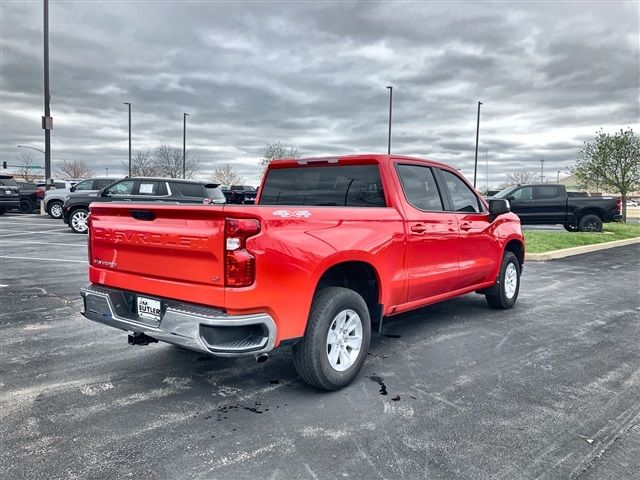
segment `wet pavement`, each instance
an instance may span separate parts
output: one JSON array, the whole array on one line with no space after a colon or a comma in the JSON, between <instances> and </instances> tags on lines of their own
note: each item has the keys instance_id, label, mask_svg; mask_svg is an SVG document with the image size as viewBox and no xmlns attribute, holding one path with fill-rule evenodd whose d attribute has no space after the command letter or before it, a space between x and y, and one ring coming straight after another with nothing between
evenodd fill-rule
<instances>
[{"instance_id":1,"label":"wet pavement","mask_svg":"<svg viewBox=\"0 0 640 480\"><path fill-rule=\"evenodd\" d=\"M73 234L60 222L36 215L4 215L0 221L0 479L137 478L263 479L388 478L480 479L637 478L640 460L640 245L526 265L518 304L510 311L489 310L482 296L472 294L385 321L384 335L374 337L363 371L351 386L334 393L318 392L298 380L288 347L273 352L269 361L258 365L252 358L217 359L163 344L128 347L126 333L88 321L80 315L79 288L86 283L86 236Z\"/></svg>"}]
</instances>

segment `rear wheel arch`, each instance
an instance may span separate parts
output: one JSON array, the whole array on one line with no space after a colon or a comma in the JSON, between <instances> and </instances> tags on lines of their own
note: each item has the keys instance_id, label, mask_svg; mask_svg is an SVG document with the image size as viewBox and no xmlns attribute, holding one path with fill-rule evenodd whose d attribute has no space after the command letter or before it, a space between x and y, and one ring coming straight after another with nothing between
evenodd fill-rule
<instances>
[{"instance_id":1,"label":"rear wheel arch","mask_svg":"<svg viewBox=\"0 0 640 480\"><path fill-rule=\"evenodd\" d=\"M357 261L345 261L334 264L326 269L319 278L314 291L314 295L323 288L330 287L341 287L350 289L356 292L364 299L369 311L371 321L375 323L379 322L382 314L382 285L378 271L371 263L359 260Z\"/></svg>"}]
</instances>

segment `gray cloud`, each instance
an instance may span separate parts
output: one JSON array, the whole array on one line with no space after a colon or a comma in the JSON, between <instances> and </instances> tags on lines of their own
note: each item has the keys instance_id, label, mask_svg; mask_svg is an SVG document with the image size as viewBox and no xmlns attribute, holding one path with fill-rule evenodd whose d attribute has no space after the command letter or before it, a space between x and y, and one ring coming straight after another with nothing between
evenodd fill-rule
<instances>
[{"instance_id":1,"label":"gray cloud","mask_svg":"<svg viewBox=\"0 0 640 480\"><path fill-rule=\"evenodd\" d=\"M278 141L296 145L303 154L312 156L386 151L388 84L394 84L393 152L418 155L451 163L472 178L475 147L476 101L483 100L480 145L482 162L486 149L492 185L504 181L508 172L525 169L538 171L542 155L549 172L563 171L573 163L578 148L601 128L609 131L630 126L639 129L640 59L638 45L640 8L636 2L473 3L317 2L206 3L162 2L52 2L50 6L52 111L55 127L52 137L53 159L86 159L97 172L124 173L121 164L127 154L126 100L133 103L133 149L150 149L161 143L182 144L182 112L189 112L187 146L201 157L205 177L220 163L230 163L254 185L259 181L257 164L266 143ZM19 154L18 143L41 147L42 84L41 3L4 2L0 3L0 157L10 162ZM478 173L484 185L484 168Z\"/></svg>"}]
</instances>

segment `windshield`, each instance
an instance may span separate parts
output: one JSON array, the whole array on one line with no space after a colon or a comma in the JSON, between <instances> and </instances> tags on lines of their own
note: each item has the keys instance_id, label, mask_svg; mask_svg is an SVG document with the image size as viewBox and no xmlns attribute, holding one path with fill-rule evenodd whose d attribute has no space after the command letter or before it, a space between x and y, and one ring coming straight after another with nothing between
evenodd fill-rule
<instances>
[{"instance_id":1,"label":"windshield","mask_svg":"<svg viewBox=\"0 0 640 480\"><path fill-rule=\"evenodd\" d=\"M493 198L504 198L508 196L518 188L519 188L519 185L514 185L516 186L512 186L508 187L494 195Z\"/></svg>"}]
</instances>

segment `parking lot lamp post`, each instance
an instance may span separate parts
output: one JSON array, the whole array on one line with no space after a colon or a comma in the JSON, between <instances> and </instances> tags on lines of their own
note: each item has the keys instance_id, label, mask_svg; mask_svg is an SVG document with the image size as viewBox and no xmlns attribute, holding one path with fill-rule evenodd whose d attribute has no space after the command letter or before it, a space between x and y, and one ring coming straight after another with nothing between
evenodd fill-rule
<instances>
[{"instance_id":1,"label":"parking lot lamp post","mask_svg":"<svg viewBox=\"0 0 640 480\"><path fill-rule=\"evenodd\" d=\"M131 103L129 102L125 102L122 104L128 105L128 175L130 178L132 173L131 146Z\"/></svg>"},{"instance_id":2,"label":"parking lot lamp post","mask_svg":"<svg viewBox=\"0 0 640 480\"><path fill-rule=\"evenodd\" d=\"M390 156L391 146L391 136L392 114L392 102L393 90L393 86L388 86L385 88L389 89L389 109L388 130L388 153Z\"/></svg>"},{"instance_id":3,"label":"parking lot lamp post","mask_svg":"<svg viewBox=\"0 0 640 480\"><path fill-rule=\"evenodd\" d=\"M44 71L44 115L42 118L42 127L45 131L45 149L44 153L45 157L45 189L48 190L50 185L51 169L51 156L50 135L53 122L50 113L50 100L49 77L49 20L48 18L49 4L48 0L43 0L43 49Z\"/></svg>"},{"instance_id":4,"label":"parking lot lamp post","mask_svg":"<svg viewBox=\"0 0 640 480\"><path fill-rule=\"evenodd\" d=\"M556 183L559 184L559 175L561 171L562 170L557 170L557 179Z\"/></svg>"},{"instance_id":5,"label":"parking lot lamp post","mask_svg":"<svg viewBox=\"0 0 640 480\"><path fill-rule=\"evenodd\" d=\"M480 106L484 103L480 101L478 101L477 110L477 125L476 136L475 155L474 178L473 187L476 188L477 171L478 159L478 151L479 133L480 111Z\"/></svg>"},{"instance_id":6,"label":"parking lot lamp post","mask_svg":"<svg viewBox=\"0 0 640 480\"><path fill-rule=\"evenodd\" d=\"M187 113L183 113L183 158L182 156L183 164L183 179L186 178L186 118L188 115Z\"/></svg>"}]
</instances>

